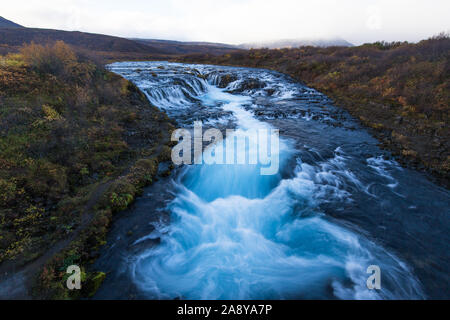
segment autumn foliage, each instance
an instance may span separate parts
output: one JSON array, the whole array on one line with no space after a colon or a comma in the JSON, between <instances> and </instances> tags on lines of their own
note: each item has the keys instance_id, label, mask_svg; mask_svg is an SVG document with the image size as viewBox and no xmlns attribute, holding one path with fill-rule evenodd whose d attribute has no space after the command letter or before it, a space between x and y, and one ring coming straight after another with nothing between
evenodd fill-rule
<instances>
[{"instance_id":1,"label":"autumn foliage","mask_svg":"<svg viewBox=\"0 0 450 320\"><path fill-rule=\"evenodd\" d=\"M23 47L18 54L0 56L0 263L13 259L19 265L37 258L57 241L69 236L81 223L87 201L98 185L111 179L115 179L142 157L151 157L163 139L168 118L155 107L150 106L144 95L131 83L105 69L63 42L58 41L46 45L30 44ZM116 193L116 202L105 203L95 219L98 223L93 233L85 236L94 246L98 244L97 238L105 235L109 214L120 201L120 208L124 207L122 199L126 198L129 204L131 198L120 190L110 190ZM135 175L136 189L151 181L151 177L140 177ZM82 242L75 251L80 260L89 255ZM143 170L138 171L148 175L155 170ZM132 127L134 135L129 134Z\"/></svg>"},{"instance_id":2,"label":"autumn foliage","mask_svg":"<svg viewBox=\"0 0 450 320\"><path fill-rule=\"evenodd\" d=\"M70 68L74 66L77 62L77 57L74 51L62 41L58 41L53 44L41 45L33 43L23 46L20 51L24 61L30 66L39 72L59 75L70 72Z\"/></svg>"}]
</instances>

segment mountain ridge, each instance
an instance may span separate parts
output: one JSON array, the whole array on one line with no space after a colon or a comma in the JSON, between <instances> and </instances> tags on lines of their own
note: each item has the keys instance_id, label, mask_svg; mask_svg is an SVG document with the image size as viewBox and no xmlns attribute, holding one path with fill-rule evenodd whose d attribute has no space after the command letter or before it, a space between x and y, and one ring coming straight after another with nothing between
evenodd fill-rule
<instances>
[{"instance_id":1,"label":"mountain ridge","mask_svg":"<svg viewBox=\"0 0 450 320\"><path fill-rule=\"evenodd\" d=\"M108 35L87 32L37 28L28 28L6 19L0 16L0 54L15 51L24 44L33 42L42 44L61 40L72 46L102 53L102 56L108 59L139 59L177 55L196 54L204 54L221 55L236 51L256 48L293 48L303 46L314 46L318 47L339 46L353 46L352 44L340 38L328 39L313 39L309 40L295 39L288 39L257 43L247 43L236 45L212 42L166 40L160 39L126 38Z\"/></svg>"},{"instance_id":2,"label":"mountain ridge","mask_svg":"<svg viewBox=\"0 0 450 320\"><path fill-rule=\"evenodd\" d=\"M150 45L157 48L162 49L169 50L175 54L207 53L217 55L225 54L229 52L241 49L234 45L226 44L222 43L185 41L154 39L133 38L129 38L129 39L146 45Z\"/></svg>"},{"instance_id":3,"label":"mountain ridge","mask_svg":"<svg viewBox=\"0 0 450 320\"><path fill-rule=\"evenodd\" d=\"M7 19L1 16L0 17L0 28L25 28L25 27L21 25Z\"/></svg>"},{"instance_id":4,"label":"mountain ridge","mask_svg":"<svg viewBox=\"0 0 450 320\"><path fill-rule=\"evenodd\" d=\"M17 52L24 44L28 44L32 42L39 44L45 44L52 43L56 41L63 41L68 44L79 49L91 51L97 53L97 56L108 60L113 59L145 59L158 56L166 56L171 54L171 52L123 38L99 34L74 31L66 31L49 29L27 28L0 28L0 54L5 54L9 52Z\"/></svg>"}]
</instances>

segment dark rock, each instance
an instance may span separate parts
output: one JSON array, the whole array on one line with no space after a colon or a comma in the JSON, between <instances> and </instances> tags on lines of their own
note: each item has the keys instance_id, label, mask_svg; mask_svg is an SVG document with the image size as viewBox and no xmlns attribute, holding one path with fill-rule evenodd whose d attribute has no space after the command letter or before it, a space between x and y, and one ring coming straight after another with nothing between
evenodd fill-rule
<instances>
[{"instance_id":1,"label":"dark rock","mask_svg":"<svg viewBox=\"0 0 450 320\"><path fill-rule=\"evenodd\" d=\"M235 75L227 74L220 78L220 81L218 86L221 88L225 88L229 85L228 84L237 80L237 77Z\"/></svg>"},{"instance_id":2,"label":"dark rock","mask_svg":"<svg viewBox=\"0 0 450 320\"><path fill-rule=\"evenodd\" d=\"M232 93L239 93L248 90L261 89L265 87L265 83L257 79L247 79L241 84L240 88L233 90Z\"/></svg>"},{"instance_id":3,"label":"dark rock","mask_svg":"<svg viewBox=\"0 0 450 320\"><path fill-rule=\"evenodd\" d=\"M268 96L272 96L275 92L275 89L267 89L265 90Z\"/></svg>"}]
</instances>

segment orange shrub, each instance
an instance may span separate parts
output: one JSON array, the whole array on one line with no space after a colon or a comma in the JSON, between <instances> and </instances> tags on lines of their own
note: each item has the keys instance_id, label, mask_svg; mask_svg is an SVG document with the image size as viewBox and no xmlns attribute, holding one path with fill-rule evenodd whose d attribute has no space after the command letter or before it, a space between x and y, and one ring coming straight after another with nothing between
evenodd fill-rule
<instances>
[{"instance_id":1,"label":"orange shrub","mask_svg":"<svg viewBox=\"0 0 450 320\"><path fill-rule=\"evenodd\" d=\"M71 66L77 62L77 58L75 52L66 44L62 41L56 41L53 45L47 44L45 46L33 43L23 46L20 51L26 63L37 70L44 73L49 73L57 75L63 75L68 72Z\"/></svg>"}]
</instances>

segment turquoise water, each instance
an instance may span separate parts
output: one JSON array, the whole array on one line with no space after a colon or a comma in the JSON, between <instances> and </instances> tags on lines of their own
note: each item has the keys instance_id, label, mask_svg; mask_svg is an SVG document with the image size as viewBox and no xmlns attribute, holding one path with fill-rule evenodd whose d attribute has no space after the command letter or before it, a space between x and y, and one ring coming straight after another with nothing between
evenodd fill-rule
<instances>
[{"instance_id":1,"label":"turquoise water","mask_svg":"<svg viewBox=\"0 0 450 320\"><path fill-rule=\"evenodd\" d=\"M399 261L371 243L352 232L323 219L314 199L315 187L301 163L295 169L295 177L282 179L281 174L261 175L259 165L203 165L191 165L184 172L179 184L176 198L170 205L172 216L169 232L162 239L161 245L140 254L134 264L133 273L136 284L143 290L162 298L217 299L262 299L317 298L335 295L344 298L380 298L376 291L366 289L367 267L381 258L386 268L398 278L410 278L408 286L412 294L420 298L420 290L414 287L414 279ZM230 94L205 81L202 85L203 92L196 97L205 108L220 105L222 109L232 112L238 129L243 131L260 128L269 128L269 125L256 119L244 106L253 103L249 97L237 94ZM280 166L284 167L293 153L287 140L281 140L279 154ZM350 278L355 284L347 287L346 282ZM258 151L246 148L249 153Z\"/></svg>"},{"instance_id":2,"label":"turquoise water","mask_svg":"<svg viewBox=\"0 0 450 320\"><path fill-rule=\"evenodd\" d=\"M260 175L262 165L239 164L221 165L196 164L183 167L167 186L155 187L170 190L172 201L154 211L151 196L138 202L130 214L139 216L140 223L144 224L146 217L160 209L170 214L170 220L161 222L148 221L155 229L126 241L119 231L110 237L117 237L98 264L110 267L114 275L97 297L120 297L120 293L112 293L119 284L132 283L138 297L164 299L293 299L297 298L342 299L419 299L425 297L422 285L410 266L391 249L376 241L380 226L391 227L386 217L375 223L387 210L376 211L391 200L412 211L412 203L402 203L407 197L400 176L409 175L394 162L376 154L380 152L366 133L339 127L318 103L328 103L325 97L310 89L291 82L276 74L262 70L149 62L139 63L115 63L110 68L135 82L144 91L151 102L178 120L179 126L191 128L195 120L203 121L205 127L233 128L242 133L256 129L282 129L278 153L279 171L273 175ZM379 265L382 275L382 290L369 290L366 285L369 265ZM261 80L265 85L255 89L242 89L242 85L249 78ZM220 81L222 74L235 74L235 81L221 86ZM157 239L159 243L132 249L149 239ZM282 121L277 119L279 110L291 112ZM249 144L247 152L256 153L255 144ZM124 261L112 267L111 259ZM398 242L404 240L399 228ZM203 156L207 157L212 150L206 149ZM365 147L370 155L361 154ZM449 200L445 193L441 201Z\"/></svg>"}]
</instances>

